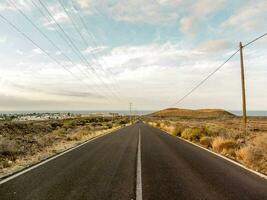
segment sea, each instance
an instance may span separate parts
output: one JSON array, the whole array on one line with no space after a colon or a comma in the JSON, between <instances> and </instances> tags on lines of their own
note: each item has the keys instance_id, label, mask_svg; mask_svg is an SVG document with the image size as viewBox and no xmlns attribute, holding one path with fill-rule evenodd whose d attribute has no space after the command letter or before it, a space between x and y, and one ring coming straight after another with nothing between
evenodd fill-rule
<instances>
[{"instance_id":1,"label":"sea","mask_svg":"<svg viewBox=\"0 0 267 200\"><path fill-rule=\"evenodd\" d=\"M267 116L267 111L247 111L247 116ZM242 111L228 111L238 116L241 116L242 115Z\"/></svg>"}]
</instances>

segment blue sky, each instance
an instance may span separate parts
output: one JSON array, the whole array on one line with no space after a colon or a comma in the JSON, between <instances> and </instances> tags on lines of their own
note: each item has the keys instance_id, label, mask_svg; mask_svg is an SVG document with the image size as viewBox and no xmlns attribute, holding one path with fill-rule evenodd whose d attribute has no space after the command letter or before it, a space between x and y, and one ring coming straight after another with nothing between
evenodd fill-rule
<instances>
[{"instance_id":1,"label":"blue sky","mask_svg":"<svg viewBox=\"0 0 267 200\"><path fill-rule=\"evenodd\" d=\"M0 0L0 14L6 18L46 52L45 53L15 30L0 17L0 110L35 110L128 109L129 102L133 102L136 109L158 109L170 106L187 92L225 60L234 51L238 48L239 41L245 43L266 32L267 4L265 0L248 1L212 0L101 0ZM241 109L240 74L239 54L200 88L178 105L178 107L197 108L209 107L236 110ZM267 39L263 38L245 49L245 62L247 81L248 110L267 110L267 89L267 70L266 65L267 57L266 50ZM33 21L34 27L27 19ZM56 21L65 33L54 22ZM47 13L46 8L53 17ZM34 26L38 27L41 33Z\"/></svg>"}]
</instances>

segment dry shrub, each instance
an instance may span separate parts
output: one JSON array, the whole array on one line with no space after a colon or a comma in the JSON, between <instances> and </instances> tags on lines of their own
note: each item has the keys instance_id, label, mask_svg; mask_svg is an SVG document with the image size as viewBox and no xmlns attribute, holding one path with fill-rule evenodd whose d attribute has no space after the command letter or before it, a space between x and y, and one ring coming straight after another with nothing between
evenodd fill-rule
<instances>
[{"instance_id":1,"label":"dry shrub","mask_svg":"<svg viewBox=\"0 0 267 200\"><path fill-rule=\"evenodd\" d=\"M205 137L201 137L200 140L200 144L206 147L212 147L212 144L213 138L212 138L208 136L203 136Z\"/></svg>"},{"instance_id":2,"label":"dry shrub","mask_svg":"<svg viewBox=\"0 0 267 200\"><path fill-rule=\"evenodd\" d=\"M159 128L160 128L164 129L166 126L164 122L160 122L159 125L160 123Z\"/></svg>"},{"instance_id":3,"label":"dry shrub","mask_svg":"<svg viewBox=\"0 0 267 200\"><path fill-rule=\"evenodd\" d=\"M154 122L148 122L148 124L152 126L156 126L158 124Z\"/></svg>"},{"instance_id":4,"label":"dry shrub","mask_svg":"<svg viewBox=\"0 0 267 200\"><path fill-rule=\"evenodd\" d=\"M166 128L167 127L171 126L171 122L169 121L164 121L163 124Z\"/></svg>"},{"instance_id":5,"label":"dry shrub","mask_svg":"<svg viewBox=\"0 0 267 200\"><path fill-rule=\"evenodd\" d=\"M65 128L61 128L53 131L52 133L49 133L54 135L63 135L66 134L66 132L68 132L68 131L66 131L66 129ZM67 130L68 130L68 129Z\"/></svg>"},{"instance_id":6,"label":"dry shrub","mask_svg":"<svg viewBox=\"0 0 267 200\"><path fill-rule=\"evenodd\" d=\"M15 140L11 140L6 138L0 137L0 155L6 156L10 156L13 157L20 153L19 145Z\"/></svg>"},{"instance_id":7,"label":"dry shrub","mask_svg":"<svg viewBox=\"0 0 267 200\"><path fill-rule=\"evenodd\" d=\"M236 152L236 156L238 160L251 167L255 169L260 170L266 173L267 173L267 135L265 134L266 135L262 135L255 138L252 142L241 148Z\"/></svg>"},{"instance_id":8,"label":"dry shrub","mask_svg":"<svg viewBox=\"0 0 267 200\"><path fill-rule=\"evenodd\" d=\"M227 155L235 156L235 149L238 148L238 144L233 140L232 139L228 139L221 137L217 137L213 140L212 144L212 148L216 151L221 153Z\"/></svg>"},{"instance_id":9,"label":"dry shrub","mask_svg":"<svg viewBox=\"0 0 267 200\"><path fill-rule=\"evenodd\" d=\"M83 138L91 132L83 130L78 130L80 131L77 131L67 137L67 140L71 141L75 140L73 141L78 141L83 139Z\"/></svg>"},{"instance_id":10,"label":"dry shrub","mask_svg":"<svg viewBox=\"0 0 267 200\"><path fill-rule=\"evenodd\" d=\"M213 124L207 124L202 128L203 130L203 135L211 137L215 137L219 135L221 130L219 127Z\"/></svg>"},{"instance_id":11,"label":"dry shrub","mask_svg":"<svg viewBox=\"0 0 267 200\"><path fill-rule=\"evenodd\" d=\"M239 135L243 135L242 132L242 131L230 129L228 128L220 128L218 134L219 132L219 136L226 138L230 138L237 139L241 136Z\"/></svg>"},{"instance_id":12,"label":"dry shrub","mask_svg":"<svg viewBox=\"0 0 267 200\"><path fill-rule=\"evenodd\" d=\"M181 137L184 137L182 138L190 140L192 141L196 141L200 139L202 134L201 131L201 129L197 128L187 128L181 133Z\"/></svg>"},{"instance_id":13,"label":"dry shrub","mask_svg":"<svg viewBox=\"0 0 267 200\"><path fill-rule=\"evenodd\" d=\"M40 148L41 149L48 146L52 145L55 141L55 137L48 134L49 135L46 135L37 139L38 144Z\"/></svg>"},{"instance_id":14,"label":"dry shrub","mask_svg":"<svg viewBox=\"0 0 267 200\"><path fill-rule=\"evenodd\" d=\"M56 141L59 141L63 139L65 135L68 131L65 130L65 128L61 128L57 129L52 132L41 137L37 138L37 140L40 150L45 147L53 145Z\"/></svg>"},{"instance_id":15,"label":"dry shrub","mask_svg":"<svg viewBox=\"0 0 267 200\"><path fill-rule=\"evenodd\" d=\"M171 135L177 136L181 136L182 132L187 128L185 126L180 124L175 124L177 125L174 125L171 133L173 134Z\"/></svg>"},{"instance_id":16,"label":"dry shrub","mask_svg":"<svg viewBox=\"0 0 267 200\"><path fill-rule=\"evenodd\" d=\"M167 132L172 133L174 129L174 126L170 126L172 125L168 126L165 126L160 129L162 129Z\"/></svg>"}]
</instances>

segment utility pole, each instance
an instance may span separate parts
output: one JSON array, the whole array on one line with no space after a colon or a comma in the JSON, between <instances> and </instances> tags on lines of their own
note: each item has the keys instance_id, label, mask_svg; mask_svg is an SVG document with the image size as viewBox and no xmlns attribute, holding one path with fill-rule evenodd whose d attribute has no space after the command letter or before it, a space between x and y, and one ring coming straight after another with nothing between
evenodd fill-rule
<instances>
[{"instance_id":1,"label":"utility pole","mask_svg":"<svg viewBox=\"0 0 267 200\"><path fill-rule=\"evenodd\" d=\"M240 57L241 71L241 75L242 91L242 102L243 106L242 104L243 116L243 129L245 133L247 127L247 123L246 106L246 101L245 84L245 79L244 68L243 53L243 49L242 42L240 42Z\"/></svg>"},{"instance_id":2,"label":"utility pole","mask_svg":"<svg viewBox=\"0 0 267 200\"><path fill-rule=\"evenodd\" d=\"M130 125L132 122L132 115L131 117L132 113L132 103L129 104L130 108L129 106L130 110Z\"/></svg>"}]
</instances>

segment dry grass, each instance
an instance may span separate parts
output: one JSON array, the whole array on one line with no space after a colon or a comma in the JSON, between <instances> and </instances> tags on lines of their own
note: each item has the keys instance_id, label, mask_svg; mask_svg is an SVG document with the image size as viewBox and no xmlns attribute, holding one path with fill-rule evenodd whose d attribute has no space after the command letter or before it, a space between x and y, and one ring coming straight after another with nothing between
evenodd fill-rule
<instances>
[{"instance_id":1,"label":"dry grass","mask_svg":"<svg viewBox=\"0 0 267 200\"><path fill-rule=\"evenodd\" d=\"M78 141L83 139L85 137L91 134L92 133L91 131L84 128L79 130L78 130L67 136L67 140L71 141L72 140Z\"/></svg>"},{"instance_id":2,"label":"dry grass","mask_svg":"<svg viewBox=\"0 0 267 200\"><path fill-rule=\"evenodd\" d=\"M267 135L265 134L257 137L246 145L245 145L236 152L237 158L238 160L254 169L258 171L262 171L267 174Z\"/></svg>"},{"instance_id":3,"label":"dry grass","mask_svg":"<svg viewBox=\"0 0 267 200\"><path fill-rule=\"evenodd\" d=\"M200 144L208 148L212 147L213 138L208 136L203 136L205 137L201 137L199 143L200 141Z\"/></svg>"},{"instance_id":4,"label":"dry grass","mask_svg":"<svg viewBox=\"0 0 267 200\"><path fill-rule=\"evenodd\" d=\"M16 141L5 138L4 138L0 140L0 154L3 155L11 156L19 153L19 147Z\"/></svg>"},{"instance_id":5,"label":"dry grass","mask_svg":"<svg viewBox=\"0 0 267 200\"><path fill-rule=\"evenodd\" d=\"M242 128L241 118L236 117L229 119L198 119L162 118L160 120L153 118L148 118L147 121L150 121L151 126L157 124L157 127L166 131L175 136L178 136L191 141L198 143L207 148L209 148L221 154L236 160L242 163L248 167L261 172L267 174L267 117L253 117L249 118L248 129L246 133L243 133Z\"/></svg>"},{"instance_id":6,"label":"dry grass","mask_svg":"<svg viewBox=\"0 0 267 200\"><path fill-rule=\"evenodd\" d=\"M173 126L172 133L171 131L172 135L177 136L181 136L182 132L186 129L186 127L180 124L176 124Z\"/></svg>"},{"instance_id":7,"label":"dry grass","mask_svg":"<svg viewBox=\"0 0 267 200\"><path fill-rule=\"evenodd\" d=\"M225 155L227 155L233 157L235 156L235 150L238 149L238 144L232 139L228 139L221 137L215 137L212 143L212 148L216 151Z\"/></svg>"},{"instance_id":8,"label":"dry grass","mask_svg":"<svg viewBox=\"0 0 267 200\"><path fill-rule=\"evenodd\" d=\"M182 138L187 139L191 141L197 141L201 138L202 134L202 133L201 129L197 128L186 128L181 134L181 136Z\"/></svg>"}]
</instances>

